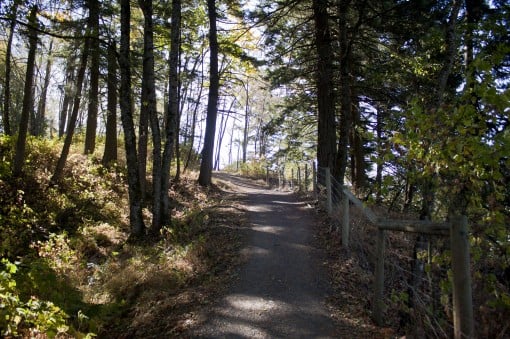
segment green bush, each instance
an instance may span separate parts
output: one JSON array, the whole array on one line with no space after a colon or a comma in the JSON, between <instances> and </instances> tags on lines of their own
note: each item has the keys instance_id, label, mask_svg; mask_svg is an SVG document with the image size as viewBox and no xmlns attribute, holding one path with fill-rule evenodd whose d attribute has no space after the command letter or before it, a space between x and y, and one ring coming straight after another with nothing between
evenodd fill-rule
<instances>
[{"instance_id":1,"label":"green bush","mask_svg":"<svg viewBox=\"0 0 510 339\"><path fill-rule=\"evenodd\" d=\"M249 161L241 164L240 169L241 175L252 178L257 179L265 179L267 170L266 167L267 166L265 161L255 160L251 160Z\"/></svg>"},{"instance_id":2,"label":"green bush","mask_svg":"<svg viewBox=\"0 0 510 339\"><path fill-rule=\"evenodd\" d=\"M56 305L49 301L43 301L33 296L27 301L22 300L15 280L13 276L17 271L17 266L6 259L2 259L3 268L0 271L0 327L2 336L15 336L27 332L31 334L44 333L50 337L54 337L58 334L67 333L69 328L66 324L68 315Z\"/></svg>"}]
</instances>

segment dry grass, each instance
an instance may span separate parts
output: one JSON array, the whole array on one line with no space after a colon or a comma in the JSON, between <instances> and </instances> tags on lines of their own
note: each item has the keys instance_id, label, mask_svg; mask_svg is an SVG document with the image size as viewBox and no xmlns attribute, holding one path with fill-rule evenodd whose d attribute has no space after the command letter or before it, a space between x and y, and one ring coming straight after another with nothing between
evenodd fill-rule
<instances>
[{"instance_id":1,"label":"dry grass","mask_svg":"<svg viewBox=\"0 0 510 339\"><path fill-rule=\"evenodd\" d=\"M209 302L231 277L231 270L239 261L237 253L241 242L239 229L243 226L242 210L236 207L236 197L216 187L205 189L196 184L197 173L182 174L180 181L171 187L172 211L172 224L164 229L159 239L149 238L137 243L128 242L129 233L127 188L123 167L116 167L109 170L101 167L98 155L86 157L80 154L81 146L74 145L68 160L62 182L57 186L49 187L49 180L61 147L60 143L32 142L29 155L30 163L23 187L0 176L0 182L6 193L0 202L9 203L21 201L19 211L22 216L24 206L30 209L30 224L26 227L29 232L15 252L24 259L18 285L23 293L52 301L67 313L75 334L93 332L102 338L127 337L175 336L185 330L192 321L196 309ZM149 225L149 209L144 209ZM17 189L24 193L17 199Z\"/></svg>"},{"instance_id":2,"label":"dry grass","mask_svg":"<svg viewBox=\"0 0 510 339\"><path fill-rule=\"evenodd\" d=\"M184 177L182 182L172 188L172 194L176 207L173 216L172 226L164 230L162 239L139 244L130 244L125 242L127 234L119 233L104 225L96 227L91 234L93 238L104 238L103 244L109 243L109 252L105 261L97 265L89 265L89 276L94 278L86 286L82 286L87 302L103 305L122 304L120 314L102 324L98 331L101 337L113 337L126 336L131 337L172 336L182 332L192 323L195 310L208 302L230 277L230 270L236 263L236 254L240 239L236 231L240 226L239 210L225 207L225 201L229 201L229 205L233 205L233 198L216 189L205 190L196 186L192 177Z\"/></svg>"}]
</instances>

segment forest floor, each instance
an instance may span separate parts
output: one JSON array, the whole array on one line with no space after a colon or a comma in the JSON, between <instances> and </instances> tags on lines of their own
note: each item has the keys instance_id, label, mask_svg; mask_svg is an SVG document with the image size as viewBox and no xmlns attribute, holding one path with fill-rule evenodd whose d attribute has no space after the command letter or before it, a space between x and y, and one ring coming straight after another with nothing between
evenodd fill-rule
<instances>
[{"instance_id":1,"label":"forest floor","mask_svg":"<svg viewBox=\"0 0 510 339\"><path fill-rule=\"evenodd\" d=\"M222 173L215 173L216 182L229 194L237 195L241 208L245 213L247 222L241 230L244 240L240 251L242 262L231 276L235 276L218 296L217 300L206 305L185 321L190 326L183 336L215 338L272 338L276 337L309 338L336 338L340 337L361 338L387 338L393 335L393 330L375 327L369 318L368 303L370 277L361 269L357 269L347 253L342 253L336 245L337 239L314 209L314 202L309 198L289 192L270 190L263 183Z\"/></svg>"}]
</instances>

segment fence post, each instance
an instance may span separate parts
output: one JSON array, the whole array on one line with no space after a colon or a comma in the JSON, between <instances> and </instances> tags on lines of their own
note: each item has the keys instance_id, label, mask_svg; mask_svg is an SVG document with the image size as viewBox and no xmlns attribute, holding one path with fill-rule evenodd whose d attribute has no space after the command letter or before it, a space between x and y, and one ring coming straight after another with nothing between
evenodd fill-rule
<instances>
[{"instance_id":1,"label":"fence post","mask_svg":"<svg viewBox=\"0 0 510 339\"><path fill-rule=\"evenodd\" d=\"M332 214L332 186L330 170L327 166L325 169L325 170L326 192L327 190L327 211L329 215Z\"/></svg>"},{"instance_id":2,"label":"fence post","mask_svg":"<svg viewBox=\"0 0 510 339\"><path fill-rule=\"evenodd\" d=\"M347 188L343 185L342 192L341 210L342 212L341 218L342 236L342 247L346 249L349 247L349 237L350 227L349 204L349 199L345 193L344 192Z\"/></svg>"},{"instance_id":3,"label":"fence post","mask_svg":"<svg viewBox=\"0 0 510 339\"><path fill-rule=\"evenodd\" d=\"M376 264L375 268L374 289L374 295L372 305L372 317L375 323L379 326L383 326L383 312L384 304L383 300L384 286L384 263L385 241L385 231L382 229L378 229L377 240Z\"/></svg>"},{"instance_id":4,"label":"fence post","mask_svg":"<svg viewBox=\"0 0 510 339\"><path fill-rule=\"evenodd\" d=\"M451 243L453 282L453 307L454 329L454 338L458 339L463 338L473 338L474 334L474 328L471 279L470 268L470 260L467 218L466 216L451 216L451 229L450 233Z\"/></svg>"}]
</instances>

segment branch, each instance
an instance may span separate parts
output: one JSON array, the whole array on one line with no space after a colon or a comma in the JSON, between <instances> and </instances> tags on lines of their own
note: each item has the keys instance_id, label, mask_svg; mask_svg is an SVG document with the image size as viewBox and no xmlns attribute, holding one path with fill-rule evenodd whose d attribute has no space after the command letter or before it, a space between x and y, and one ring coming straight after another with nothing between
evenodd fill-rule
<instances>
[{"instance_id":1,"label":"branch","mask_svg":"<svg viewBox=\"0 0 510 339\"><path fill-rule=\"evenodd\" d=\"M109 47L111 43L101 38L86 34L82 35L69 35L61 34L54 32L44 30L37 26L34 26L30 24L16 19L15 22L20 25L30 29L32 29L42 34L49 36L66 40L74 40L93 39L97 39L100 43L105 45ZM0 20L8 21L12 21L12 19L4 16L0 16Z\"/></svg>"}]
</instances>

